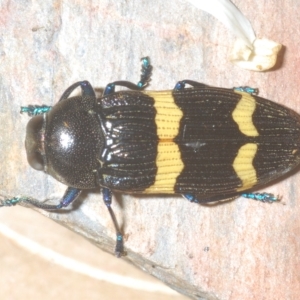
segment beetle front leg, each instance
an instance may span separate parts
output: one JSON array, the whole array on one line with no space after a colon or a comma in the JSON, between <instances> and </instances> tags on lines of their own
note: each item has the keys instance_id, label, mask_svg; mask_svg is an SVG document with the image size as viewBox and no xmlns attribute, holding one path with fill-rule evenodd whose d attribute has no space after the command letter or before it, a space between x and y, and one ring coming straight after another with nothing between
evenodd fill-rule
<instances>
[{"instance_id":1,"label":"beetle front leg","mask_svg":"<svg viewBox=\"0 0 300 300\"><path fill-rule=\"evenodd\" d=\"M83 97L87 96L96 98L96 95L93 88L89 82L87 81L79 81L70 86L67 90L63 93L58 102L67 99L76 88L79 87L81 88L82 94ZM51 110L52 106L40 105L30 105L28 106L21 106L20 114L21 113L27 113L29 117L35 116L46 113Z\"/></svg>"},{"instance_id":2,"label":"beetle front leg","mask_svg":"<svg viewBox=\"0 0 300 300\"><path fill-rule=\"evenodd\" d=\"M0 207L9 206L13 206L21 202L23 202L44 210L58 210L68 206L77 199L80 194L82 190L70 187L68 187L61 201L56 205L52 205L41 203L41 202L29 197L19 197L19 196L9 199L5 199L0 201ZM124 255L124 251L123 236L121 232L117 221L114 213L111 207L112 199L112 192L107 188L103 188L103 199L112 219L116 232L116 241L115 254L118 258Z\"/></svg>"},{"instance_id":3,"label":"beetle front leg","mask_svg":"<svg viewBox=\"0 0 300 300\"><path fill-rule=\"evenodd\" d=\"M68 98L74 90L78 87L80 87L82 91L82 96L91 96L96 98L96 95L93 88L89 82L85 80L86 81L80 81L75 83L68 88L67 89L62 95L58 102L64 100Z\"/></svg>"},{"instance_id":4,"label":"beetle front leg","mask_svg":"<svg viewBox=\"0 0 300 300\"><path fill-rule=\"evenodd\" d=\"M81 190L76 188L68 187L61 201L56 205L50 205L42 203L41 202L36 200L29 197L17 197L19 196L10 199L6 199L0 202L0 207L7 206L12 206L17 204L21 202L24 202L29 204L35 207L46 210L58 210L64 207L66 207L76 200L81 192Z\"/></svg>"}]
</instances>

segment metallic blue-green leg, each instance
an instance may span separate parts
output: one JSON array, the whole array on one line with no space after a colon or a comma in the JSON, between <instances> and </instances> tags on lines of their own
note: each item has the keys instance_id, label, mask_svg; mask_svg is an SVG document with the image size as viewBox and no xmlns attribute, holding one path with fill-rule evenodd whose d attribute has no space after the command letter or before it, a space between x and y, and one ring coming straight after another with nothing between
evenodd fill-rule
<instances>
[{"instance_id":1,"label":"metallic blue-green leg","mask_svg":"<svg viewBox=\"0 0 300 300\"><path fill-rule=\"evenodd\" d=\"M51 205L45 204L34 199L27 197L15 197L11 199L6 199L0 202L0 207L7 206L12 206L17 204L21 202L24 202L29 204L35 207L46 210L58 210L62 208L66 207L76 200L81 192L81 190L75 188L69 187L68 187L61 201L56 205Z\"/></svg>"},{"instance_id":2,"label":"metallic blue-green leg","mask_svg":"<svg viewBox=\"0 0 300 300\"><path fill-rule=\"evenodd\" d=\"M198 199L197 199L195 195L191 194L182 194L182 196L190 202L193 203L200 203Z\"/></svg>"},{"instance_id":3,"label":"metallic blue-green leg","mask_svg":"<svg viewBox=\"0 0 300 300\"><path fill-rule=\"evenodd\" d=\"M120 256L124 255L124 251L123 236L119 227L117 220L113 211L111 207L112 199L112 194L111 190L107 188L103 188L102 191L103 195L103 199L106 206L107 207L114 225L116 233L116 240L115 255L118 257L122 257Z\"/></svg>"},{"instance_id":4,"label":"metallic blue-green leg","mask_svg":"<svg viewBox=\"0 0 300 300\"><path fill-rule=\"evenodd\" d=\"M243 86L239 87L234 87L233 90L247 93L251 95L257 95L259 91L257 88L253 88L246 86Z\"/></svg>"},{"instance_id":5,"label":"metallic blue-green leg","mask_svg":"<svg viewBox=\"0 0 300 300\"><path fill-rule=\"evenodd\" d=\"M77 87L81 87L82 92L82 96L89 96L96 97L95 93L91 85L88 81L81 81L75 83L68 88L62 95L58 102L67 99L70 95ZM41 106L37 105L30 105L26 107L21 107L21 113L26 113L31 117L45 113L51 110L52 106L48 106L42 105Z\"/></svg>"},{"instance_id":6,"label":"metallic blue-green leg","mask_svg":"<svg viewBox=\"0 0 300 300\"><path fill-rule=\"evenodd\" d=\"M178 82L177 82L174 88L174 91L180 91L185 89L185 85L187 84L193 87L200 88L205 88L209 87L209 86L202 83L191 80L183 80Z\"/></svg>"},{"instance_id":7,"label":"metallic blue-green leg","mask_svg":"<svg viewBox=\"0 0 300 300\"><path fill-rule=\"evenodd\" d=\"M96 97L94 90L90 83L87 81L79 81L70 86L62 95L58 102L64 100L68 98L74 90L78 87L80 87L82 91L82 96L89 96Z\"/></svg>"},{"instance_id":8,"label":"metallic blue-green leg","mask_svg":"<svg viewBox=\"0 0 300 300\"><path fill-rule=\"evenodd\" d=\"M282 200L280 199L281 198L270 193L242 193L241 196L248 199L251 199L263 202L273 203L274 202Z\"/></svg>"},{"instance_id":9,"label":"metallic blue-green leg","mask_svg":"<svg viewBox=\"0 0 300 300\"><path fill-rule=\"evenodd\" d=\"M8 207L13 206L19 203L20 202L25 201L22 199L28 199L24 197L13 197L15 198L0 200L0 207Z\"/></svg>"},{"instance_id":10,"label":"metallic blue-green leg","mask_svg":"<svg viewBox=\"0 0 300 300\"><path fill-rule=\"evenodd\" d=\"M219 201L224 200L231 200L236 198L240 196L249 199L257 200L258 201L272 203L278 201L280 201L280 197L274 196L273 194L267 193L244 193L240 194L235 194L229 195L223 196L225 195L220 195L206 199L202 199L200 200L193 194L183 194L182 196L189 201L195 203L206 203Z\"/></svg>"},{"instance_id":11,"label":"metallic blue-green leg","mask_svg":"<svg viewBox=\"0 0 300 300\"><path fill-rule=\"evenodd\" d=\"M233 195L229 195L223 196L225 195L220 195L205 199L198 199L196 195L192 194L183 194L182 196L189 201L193 203L197 203L200 204L222 201L227 201L232 200L238 197L239 196L235 194Z\"/></svg>"},{"instance_id":12,"label":"metallic blue-green leg","mask_svg":"<svg viewBox=\"0 0 300 300\"><path fill-rule=\"evenodd\" d=\"M51 111L52 106L41 105L30 105L28 106L21 106L20 113L26 113L31 117L35 116L48 112L50 109Z\"/></svg>"},{"instance_id":13,"label":"metallic blue-green leg","mask_svg":"<svg viewBox=\"0 0 300 300\"><path fill-rule=\"evenodd\" d=\"M140 80L137 84L127 81L116 81L108 84L105 89L103 95L107 95L111 94L115 92L115 88L116 86L120 86L125 87L132 90L141 90L145 88L148 84L151 78L152 66L148 57L141 58L142 62L142 66Z\"/></svg>"},{"instance_id":14,"label":"metallic blue-green leg","mask_svg":"<svg viewBox=\"0 0 300 300\"><path fill-rule=\"evenodd\" d=\"M141 59L142 63L140 80L137 84L137 87L138 85L139 89L142 89L146 87L151 79L152 70L153 68L151 64L150 65L150 61L149 57L144 57Z\"/></svg>"},{"instance_id":15,"label":"metallic blue-green leg","mask_svg":"<svg viewBox=\"0 0 300 300\"><path fill-rule=\"evenodd\" d=\"M61 201L56 205L49 205L28 197L16 197L9 199L5 199L0 201L0 207L8 206L13 206L21 202L26 203L38 208L46 210L58 210L68 206L77 199L82 190L76 188L68 187ZM116 240L115 255L120 258L124 253L123 236L120 230L114 213L111 207L112 199L112 194L110 190L106 188L103 188L103 199L112 219L116 232Z\"/></svg>"}]
</instances>

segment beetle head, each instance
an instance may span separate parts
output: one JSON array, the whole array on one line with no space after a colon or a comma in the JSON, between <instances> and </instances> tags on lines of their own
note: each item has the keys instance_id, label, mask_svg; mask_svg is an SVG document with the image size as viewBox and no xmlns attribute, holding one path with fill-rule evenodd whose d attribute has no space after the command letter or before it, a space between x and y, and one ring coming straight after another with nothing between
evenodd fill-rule
<instances>
[{"instance_id":1,"label":"beetle head","mask_svg":"<svg viewBox=\"0 0 300 300\"><path fill-rule=\"evenodd\" d=\"M79 96L65 99L59 102L44 114L33 117L28 124L25 144L27 155L27 159L31 167L37 170L43 171L50 175L59 181L69 186L82 189L86 189L93 188L98 186L98 171L101 167L101 155L104 144L104 139L99 118L95 106L95 98L87 96L83 98Z\"/></svg>"},{"instance_id":2,"label":"beetle head","mask_svg":"<svg viewBox=\"0 0 300 300\"><path fill-rule=\"evenodd\" d=\"M26 130L26 135L25 146L27 154L27 158L28 162L32 168L36 169L41 171L45 169L44 154L44 125L43 127L44 121L44 115L39 115L34 117L28 122Z\"/></svg>"}]
</instances>

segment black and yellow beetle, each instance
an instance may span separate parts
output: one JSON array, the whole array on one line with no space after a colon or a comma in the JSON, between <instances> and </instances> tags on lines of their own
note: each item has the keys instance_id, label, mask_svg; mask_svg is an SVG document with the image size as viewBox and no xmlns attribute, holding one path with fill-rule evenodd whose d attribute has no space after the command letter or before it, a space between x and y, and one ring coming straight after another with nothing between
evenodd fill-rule
<instances>
[{"instance_id":1,"label":"black and yellow beetle","mask_svg":"<svg viewBox=\"0 0 300 300\"><path fill-rule=\"evenodd\" d=\"M28 160L33 168L44 171L69 187L59 205L48 205L26 197L18 197L4 201L1 206L8 206L24 201L42 209L59 209L68 205L77 198L82 189L102 187L104 200L111 214L117 233L116 255L120 256L123 252L122 236L111 207L111 191L116 190L126 193L171 194L181 194L191 202L209 202L236 197L241 194L245 197L265 201L276 201L277 197L266 193L258 194L247 191L261 186L285 174L299 165L300 159L300 116L289 109L270 101L254 95L255 90L250 88L227 89L211 87L189 80L179 81L173 90L159 91L142 91L149 81L152 68L147 58L143 58L141 81L136 85L126 81L117 81L106 86L103 97L97 98L91 85L86 81L76 83L68 88L54 107L36 106L22 107L21 111L35 115L27 125L26 148ZM76 87L82 87L82 96L69 97ZM115 92L115 86L124 86L131 90ZM186 83L193 88L185 88Z\"/></svg>"}]
</instances>

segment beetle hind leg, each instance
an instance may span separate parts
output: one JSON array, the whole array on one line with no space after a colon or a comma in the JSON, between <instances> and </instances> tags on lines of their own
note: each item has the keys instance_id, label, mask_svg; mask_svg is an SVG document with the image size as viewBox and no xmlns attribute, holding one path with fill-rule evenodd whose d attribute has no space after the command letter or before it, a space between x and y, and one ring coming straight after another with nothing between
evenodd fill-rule
<instances>
[{"instance_id":1,"label":"beetle hind leg","mask_svg":"<svg viewBox=\"0 0 300 300\"><path fill-rule=\"evenodd\" d=\"M69 187L68 187L63 197L59 203L59 204L55 205L47 204L44 203L28 197L15 197L10 199L6 199L0 203L0 207L5 206L12 206L17 204L21 202L27 203L37 208L43 209L46 210L58 210L67 206L76 200L81 192L81 190L75 188Z\"/></svg>"},{"instance_id":2,"label":"beetle hind leg","mask_svg":"<svg viewBox=\"0 0 300 300\"><path fill-rule=\"evenodd\" d=\"M221 195L205 199L198 199L196 195L192 194L183 194L182 196L189 201L193 203L196 203L201 204L214 202L223 201L230 201L235 199L240 195L226 196Z\"/></svg>"},{"instance_id":3,"label":"beetle hind leg","mask_svg":"<svg viewBox=\"0 0 300 300\"><path fill-rule=\"evenodd\" d=\"M276 196L270 193L265 193L266 192L262 193L244 193L240 195L243 197L249 199L257 200L258 201L271 203L282 200L281 199L281 197L277 196Z\"/></svg>"},{"instance_id":4,"label":"beetle hind leg","mask_svg":"<svg viewBox=\"0 0 300 300\"><path fill-rule=\"evenodd\" d=\"M192 194L183 194L182 196L189 201L193 203L207 203L221 201L228 201L233 200L241 196L241 197L258 201L263 202L271 203L282 200L281 199L281 198L270 193L252 193L251 192L247 193L237 194L229 196L220 195L213 197L205 199L198 199L196 195Z\"/></svg>"}]
</instances>

